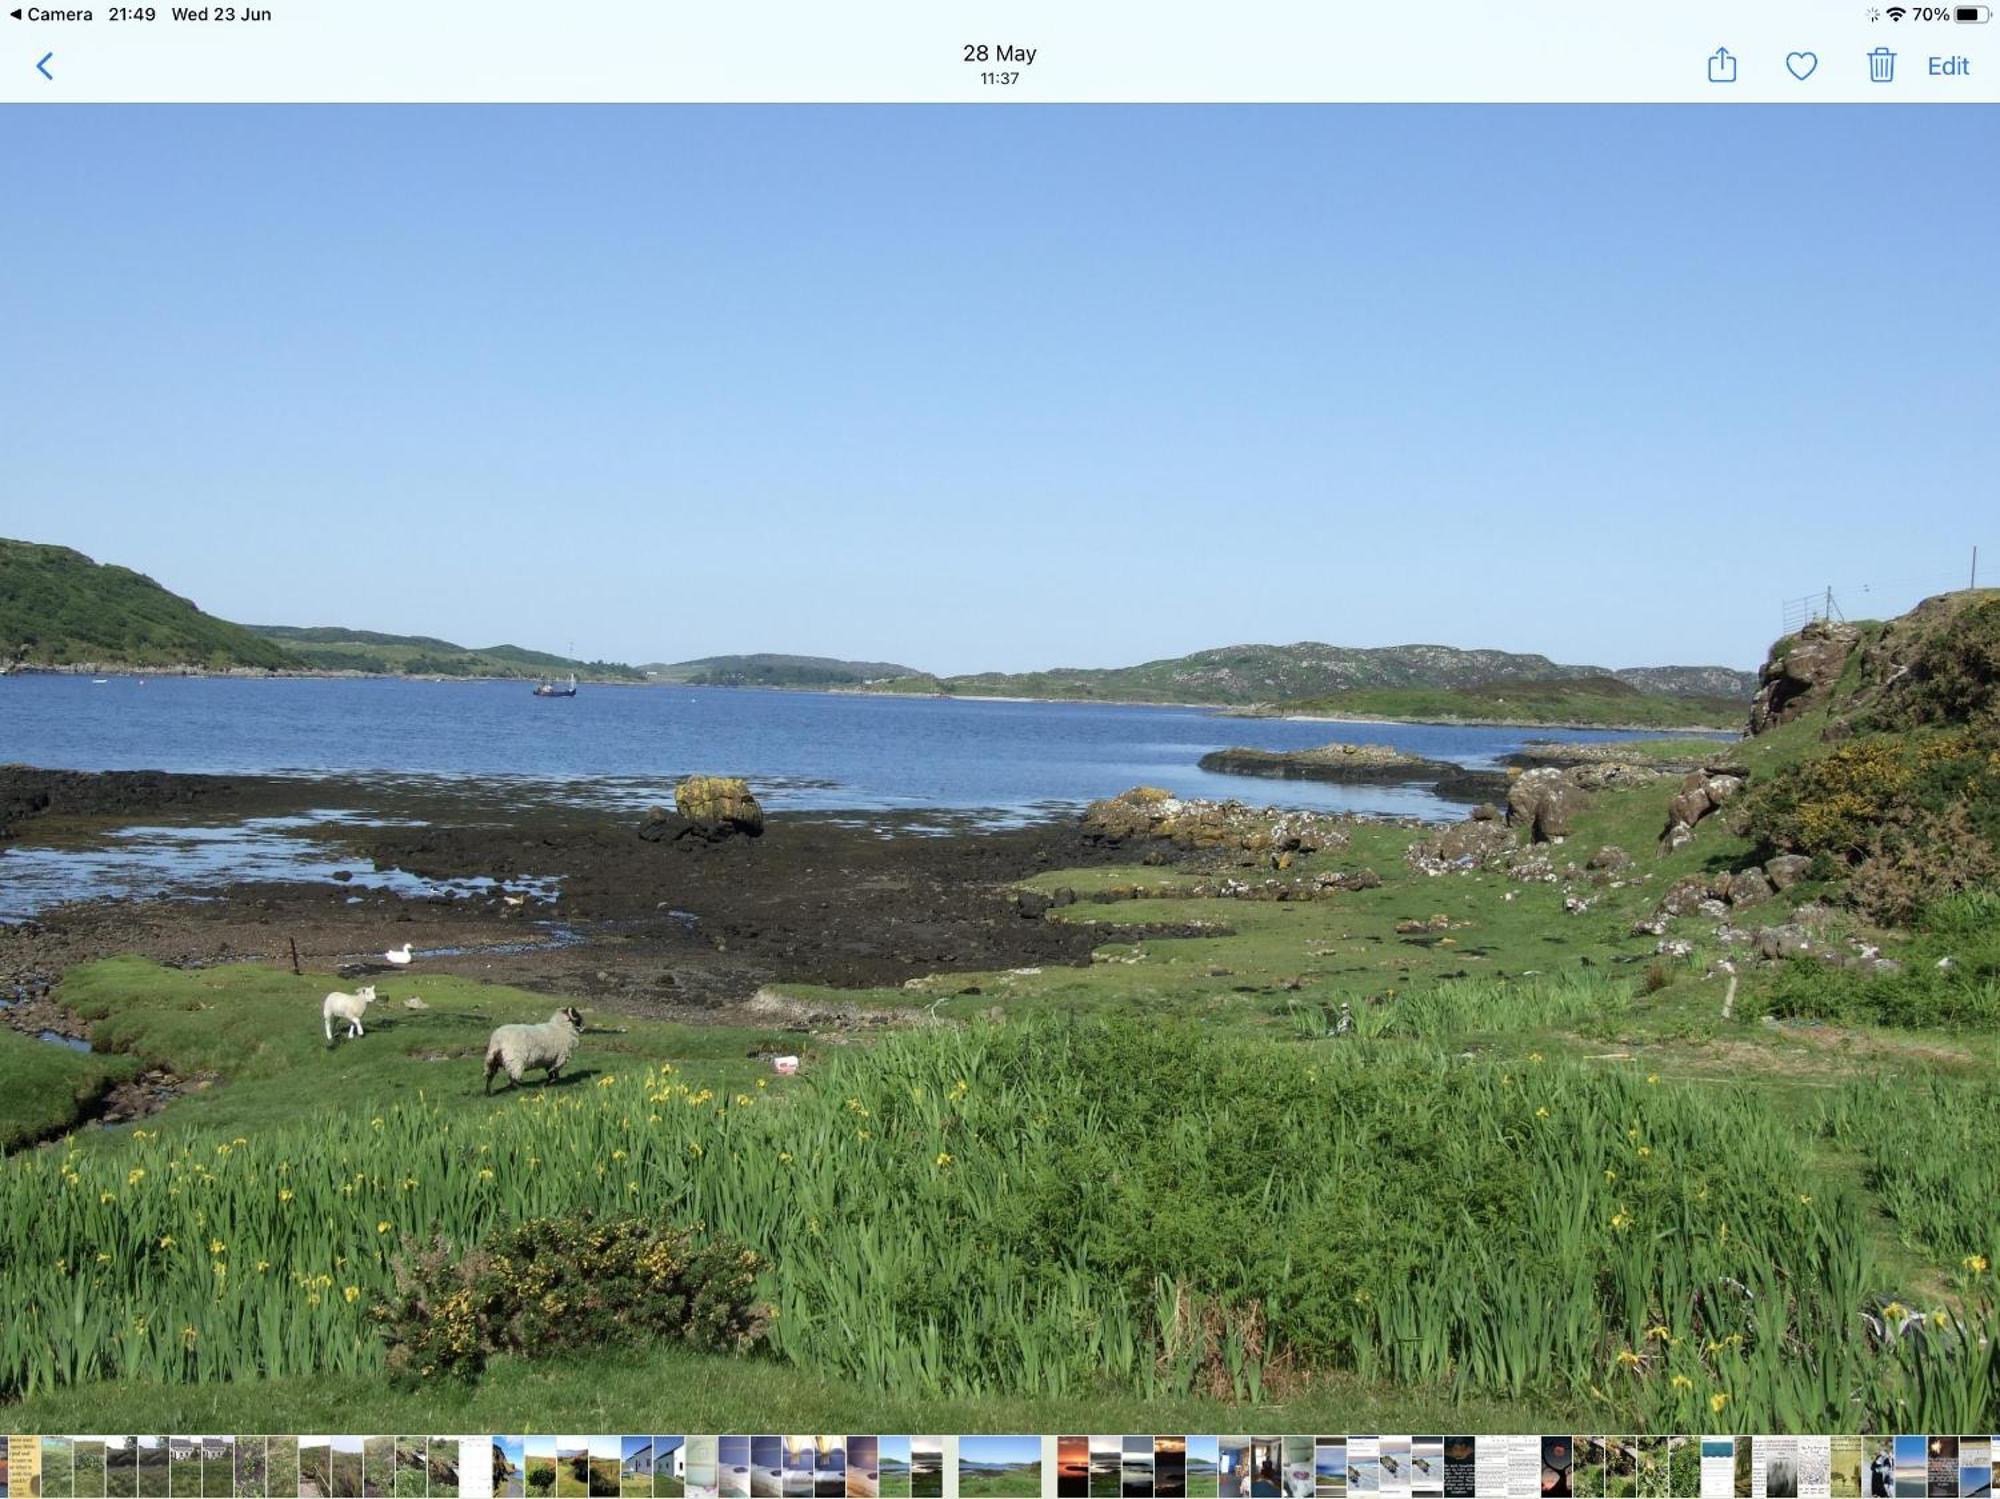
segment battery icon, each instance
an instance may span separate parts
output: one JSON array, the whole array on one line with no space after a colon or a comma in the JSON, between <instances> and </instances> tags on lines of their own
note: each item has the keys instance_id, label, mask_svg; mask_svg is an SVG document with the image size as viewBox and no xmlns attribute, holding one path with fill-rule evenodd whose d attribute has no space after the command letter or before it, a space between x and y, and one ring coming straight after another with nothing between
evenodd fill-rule
<instances>
[{"instance_id":1,"label":"battery icon","mask_svg":"<svg viewBox=\"0 0 2000 1499\"><path fill-rule=\"evenodd\" d=\"M1986 5L1956 6L1953 11L1953 20L1962 23L1984 23L1990 20L1992 10Z\"/></svg>"}]
</instances>

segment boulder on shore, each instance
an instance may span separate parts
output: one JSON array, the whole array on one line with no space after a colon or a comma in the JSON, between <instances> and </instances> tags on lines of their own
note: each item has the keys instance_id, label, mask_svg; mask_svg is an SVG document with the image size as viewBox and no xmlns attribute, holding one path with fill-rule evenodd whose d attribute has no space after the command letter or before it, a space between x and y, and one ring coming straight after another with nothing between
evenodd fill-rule
<instances>
[{"instance_id":1,"label":"boulder on shore","mask_svg":"<svg viewBox=\"0 0 2000 1499\"><path fill-rule=\"evenodd\" d=\"M1573 816L1586 804L1585 792L1560 769L1549 767L1526 771L1509 786L1506 819L1508 826L1526 828L1531 842L1550 842L1568 836Z\"/></svg>"},{"instance_id":2,"label":"boulder on shore","mask_svg":"<svg viewBox=\"0 0 2000 1499\"><path fill-rule=\"evenodd\" d=\"M670 841L692 835L714 843L739 834L755 838L764 832L764 810L741 777L693 776L683 780L675 788L675 811L659 807L651 808L637 831L640 837L649 842Z\"/></svg>"}]
</instances>

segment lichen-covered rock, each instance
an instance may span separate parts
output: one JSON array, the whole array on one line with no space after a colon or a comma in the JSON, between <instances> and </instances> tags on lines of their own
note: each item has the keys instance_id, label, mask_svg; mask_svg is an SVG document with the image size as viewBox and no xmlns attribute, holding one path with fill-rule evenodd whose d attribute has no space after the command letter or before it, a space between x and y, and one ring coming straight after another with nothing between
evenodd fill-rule
<instances>
[{"instance_id":1,"label":"lichen-covered rock","mask_svg":"<svg viewBox=\"0 0 2000 1499\"><path fill-rule=\"evenodd\" d=\"M1745 777L1725 772L1698 770L1687 774L1682 781L1680 789L1670 803L1668 819L1660 840L1663 851L1671 851L1685 845L1691 838L1696 825L1731 799L1745 784Z\"/></svg>"},{"instance_id":2,"label":"lichen-covered rock","mask_svg":"<svg viewBox=\"0 0 2000 1499\"><path fill-rule=\"evenodd\" d=\"M1812 863L1809 857L1797 854L1780 854L1768 860L1763 867L1765 875L1776 890L1783 891L1804 878Z\"/></svg>"},{"instance_id":3,"label":"lichen-covered rock","mask_svg":"<svg viewBox=\"0 0 2000 1499\"><path fill-rule=\"evenodd\" d=\"M1492 866L1516 851L1514 833L1498 821L1467 819L1412 843L1406 852L1406 861L1415 871L1433 876L1451 873L1465 873Z\"/></svg>"},{"instance_id":4,"label":"lichen-covered rock","mask_svg":"<svg viewBox=\"0 0 2000 1499\"><path fill-rule=\"evenodd\" d=\"M1549 842L1568 836L1573 816L1585 806L1585 793L1561 770L1551 766L1525 772L1511 784L1508 794L1507 819L1508 825L1527 829L1531 842Z\"/></svg>"},{"instance_id":5,"label":"lichen-covered rock","mask_svg":"<svg viewBox=\"0 0 2000 1499\"><path fill-rule=\"evenodd\" d=\"M1265 863L1273 853L1312 853L1345 846L1349 836L1334 817L1310 812L1251 807L1239 802L1175 797L1156 788L1141 787L1088 804L1081 819L1085 836L1093 841L1114 844L1148 840L1165 842L1184 849L1256 855Z\"/></svg>"},{"instance_id":6,"label":"lichen-covered rock","mask_svg":"<svg viewBox=\"0 0 2000 1499\"><path fill-rule=\"evenodd\" d=\"M1760 686L1752 705L1747 729L1755 736L1792 720L1827 700L1862 632L1844 621L1812 620L1794 636L1779 644L1760 672Z\"/></svg>"},{"instance_id":7,"label":"lichen-covered rock","mask_svg":"<svg viewBox=\"0 0 2000 1499\"><path fill-rule=\"evenodd\" d=\"M752 837L761 836L764 829L764 811L743 778L701 775L684 779L675 788L675 809L691 826L692 831L702 837L716 841L739 833Z\"/></svg>"},{"instance_id":8,"label":"lichen-covered rock","mask_svg":"<svg viewBox=\"0 0 2000 1499\"><path fill-rule=\"evenodd\" d=\"M1727 898L1732 907L1741 907L1769 900L1776 892L1762 869L1755 867L1727 876Z\"/></svg>"},{"instance_id":9,"label":"lichen-covered rock","mask_svg":"<svg viewBox=\"0 0 2000 1499\"><path fill-rule=\"evenodd\" d=\"M1600 870L1614 872L1627 868L1633 863L1631 855L1617 845L1608 845L1601 848L1586 861L1586 869L1594 871Z\"/></svg>"}]
</instances>

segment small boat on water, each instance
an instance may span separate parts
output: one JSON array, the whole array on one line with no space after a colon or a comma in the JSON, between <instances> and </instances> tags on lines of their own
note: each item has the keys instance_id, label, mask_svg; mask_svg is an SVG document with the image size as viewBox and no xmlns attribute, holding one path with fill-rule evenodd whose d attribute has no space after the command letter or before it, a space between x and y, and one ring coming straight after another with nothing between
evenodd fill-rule
<instances>
[{"instance_id":1,"label":"small boat on water","mask_svg":"<svg viewBox=\"0 0 2000 1499\"><path fill-rule=\"evenodd\" d=\"M553 677L545 677L533 688L533 695L542 698L574 698L577 693L577 681L573 671L569 676L566 685L557 683Z\"/></svg>"}]
</instances>

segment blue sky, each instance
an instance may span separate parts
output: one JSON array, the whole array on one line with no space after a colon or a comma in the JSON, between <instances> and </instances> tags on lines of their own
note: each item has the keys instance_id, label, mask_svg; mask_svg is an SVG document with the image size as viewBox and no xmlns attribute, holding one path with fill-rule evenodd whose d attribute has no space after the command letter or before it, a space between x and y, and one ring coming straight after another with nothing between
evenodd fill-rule
<instances>
[{"instance_id":1,"label":"blue sky","mask_svg":"<svg viewBox=\"0 0 2000 1499\"><path fill-rule=\"evenodd\" d=\"M1990 191L2000 112L1969 109L993 109L13 109L0 284L0 530L136 566L215 612L249 622L338 623L645 661L761 649L894 659L937 670L1114 664L1246 640L1481 644L1594 663L1757 662L1788 598L1832 583L1850 612L1887 612L1964 578L1970 546L1986 542L1999 579L2000 199Z\"/></svg>"}]
</instances>

